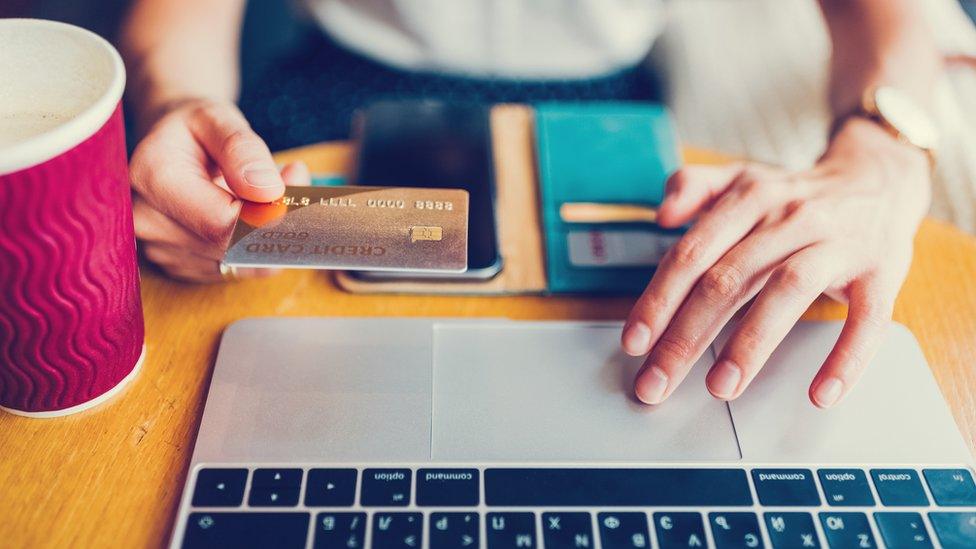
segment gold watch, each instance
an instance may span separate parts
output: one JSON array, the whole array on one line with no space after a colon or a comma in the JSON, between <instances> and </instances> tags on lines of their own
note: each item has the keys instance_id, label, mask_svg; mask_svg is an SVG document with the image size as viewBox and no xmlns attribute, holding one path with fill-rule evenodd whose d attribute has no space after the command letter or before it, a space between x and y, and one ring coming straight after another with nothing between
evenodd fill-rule
<instances>
[{"instance_id":1,"label":"gold watch","mask_svg":"<svg viewBox=\"0 0 976 549\"><path fill-rule=\"evenodd\" d=\"M904 91L890 86L878 86L865 91L857 110L835 121L832 135L849 116L862 116L875 122L888 132L901 141L916 147L925 152L934 165L935 153L940 137L938 129L929 114Z\"/></svg>"}]
</instances>

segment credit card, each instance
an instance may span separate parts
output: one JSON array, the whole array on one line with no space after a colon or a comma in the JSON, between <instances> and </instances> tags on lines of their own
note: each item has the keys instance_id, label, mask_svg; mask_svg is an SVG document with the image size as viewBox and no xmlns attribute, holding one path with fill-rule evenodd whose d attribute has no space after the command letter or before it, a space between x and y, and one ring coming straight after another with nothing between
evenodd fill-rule
<instances>
[{"instance_id":1,"label":"credit card","mask_svg":"<svg viewBox=\"0 0 976 549\"><path fill-rule=\"evenodd\" d=\"M244 202L223 261L226 267L261 267L452 273L464 272L467 268L468 194L466 190L386 187L339 186L335 187L287 187L284 197L271 203Z\"/></svg>"},{"instance_id":2,"label":"credit card","mask_svg":"<svg viewBox=\"0 0 976 549\"><path fill-rule=\"evenodd\" d=\"M648 267L658 265L666 252L680 237L680 235L641 231L617 230L589 230L587 231L572 231L567 234L567 241L570 264L575 267Z\"/></svg>"}]
</instances>

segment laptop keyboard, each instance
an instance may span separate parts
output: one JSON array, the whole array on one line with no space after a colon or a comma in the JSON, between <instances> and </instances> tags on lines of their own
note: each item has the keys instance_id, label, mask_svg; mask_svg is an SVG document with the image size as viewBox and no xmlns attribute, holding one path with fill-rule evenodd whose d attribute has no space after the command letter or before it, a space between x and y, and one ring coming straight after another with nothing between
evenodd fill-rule
<instances>
[{"instance_id":1,"label":"laptop keyboard","mask_svg":"<svg viewBox=\"0 0 976 549\"><path fill-rule=\"evenodd\" d=\"M741 468L429 467L246 467L213 465L196 467L188 484L192 490L182 508L173 543L174 548L248 547L355 549L479 548L498 549L691 549L703 547L844 548L907 547L976 548L976 486L969 468Z\"/></svg>"}]
</instances>

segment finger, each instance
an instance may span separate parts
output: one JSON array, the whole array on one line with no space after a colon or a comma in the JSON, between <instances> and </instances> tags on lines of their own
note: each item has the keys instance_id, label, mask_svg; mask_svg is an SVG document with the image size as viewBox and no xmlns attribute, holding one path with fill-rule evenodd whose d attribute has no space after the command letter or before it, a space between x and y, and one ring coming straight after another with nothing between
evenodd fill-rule
<instances>
[{"instance_id":1,"label":"finger","mask_svg":"<svg viewBox=\"0 0 976 549\"><path fill-rule=\"evenodd\" d=\"M713 396L726 400L737 398L746 389L777 347L811 304L838 277L837 267L840 263L834 259L835 254L825 246L814 245L799 251L773 270L766 283L726 343L706 378L706 386Z\"/></svg>"},{"instance_id":2,"label":"finger","mask_svg":"<svg viewBox=\"0 0 976 549\"><path fill-rule=\"evenodd\" d=\"M230 193L214 184L206 167L208 159L185 127L174 124L164 128L143 140L134 151L130 168L130 176L134 190L154 208L203 238L220 246L225 246L242 204Z\"/></svg>"},{"instance_id":3,"label":"finger","mask_svg":"<svg viewBox=\"0 0 976 549\"><path fill-rule=\"evenodd\" d=\"M282 178L286 186L311 186L311 175L307 165L302 161L296 161L288 164L282 168L281 173Z\"/></svg>"},{"instance_id":4,"label":"finger","mask_svg":"<svg viewBox=\"0 0 976 549\"><path fill-rule=\"evenodd\" d=\"M133 201L133 211L135 234L138 239L147 243L157 243L185 250L200 256L215 260L219 260L223 255L223 247L202 238L188 230L148 204L142 197L136 196Z\"/></svg>"},{"instance_id":5,"label":"finger","mask_svg":"<svg viewBox=\"0 0 976 549\"><path fill-rule=\"evenodd\" d=\"M701 217L697 222L665 255L648 285L632 309L622 335L622 346L627 353L636 356L647 353L670 322L676 312L702 274L713 265L734 245L744 238L761 220L772 204L781 199L774 194L774 188L761 189L756 179L741 180L718 199L713 208Z\"/></svg>"},{"instance_id":6,"label":"finger","mask_svg":"<svg viewBox=\"0 0 976 549\"><path fill-rule=\"evenodd\" d=\"M143 246L142 251L146 259L163 269L167 274L184 280L205 281L215 281L221 279L218 260L200 256L189 252L182 248L160 243L149 243Z\"/></svg>"},{"instance_id":7,"label":"finger","mask_svg":"<svg viewBox=\"0 0 976 549\"><path fill-rule=\"evenodd\" d=\"M243 199L259 202L270 202L280 197L284 191L284 182L266 144L251 128L241 113L235 107L214 103L200 107L189 119L190 130L218 166L228 186L235 195Z\"/></svg>"},{"instance_id":8,"label":"finger","mask_svg":"<svg viewBox=\"0 0 976 549\"><path fill-rule=\"evenodd\" d=\"M721 194L742 170L742 164L728 164L723 166L701 165L691 165L683 167L670 176L666 184L665 197L658 209L657 223L664 227L678 227L690 221L693 217L710 204Z\"/></svg>"},{"instance_id":9,"label":"finger","mask_svg":"<svg viewBox=\"0 0 976 549\"><path fill-rule=\"evenodd\" d=\"M876 353L891 319L895 298L903 276L897 283L883 282L876 277L854 281L850 287L848 316L837 342L810 386L809 395L811 402L821 408L831 407L841 400L859 380L867 366Z\"/></svg>"},{"instance_id":10,"label":"finger","mask_svg":"<svg viewBox=\"0 0 976 549\"><path fill-rule=\"evenodd\" d=\"M638 397L645 402L658 403L670 396L721 330L737 311L758 293L775 267L818 239L817 232L809 227L806 214L791 216L774 224L760 228L733 248L703 275L651 351L635 382Z\"/></svg>"},{"instance_id":11,"label":"finger","mask_svg":"<svg viewBox=\"0 0 976 549\"><path fill-rule=\"evenodd\" d=\"M152 243L143 247L143 253L148 260L161 268L169 275L183 280L197 282L214 282L226 280L221 272L219 262L212 259L195 255L187 252L183 249L156 243ZM238 268L233 271L234 279L264 278L279 274L281 269Z\"/></svg>"}]
</instances>

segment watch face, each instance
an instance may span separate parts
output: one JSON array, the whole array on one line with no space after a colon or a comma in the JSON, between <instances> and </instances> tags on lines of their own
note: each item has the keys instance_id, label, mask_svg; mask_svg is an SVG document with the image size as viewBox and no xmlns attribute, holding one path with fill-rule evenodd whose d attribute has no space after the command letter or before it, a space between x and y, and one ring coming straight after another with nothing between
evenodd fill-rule
<instances>
[{"instance_id":1,"label":"watch face","mask_svg":"<svg viewBox=\"0 0 976 549\"><path fill-rule=\"evenodd\" d=\"M875 90L874 97L875 106L881 117L913 145L928 150L936 148L939 136L938 131L928 114L904 92L892 87L880 87Z\"/></svg>"}]
</instances>

